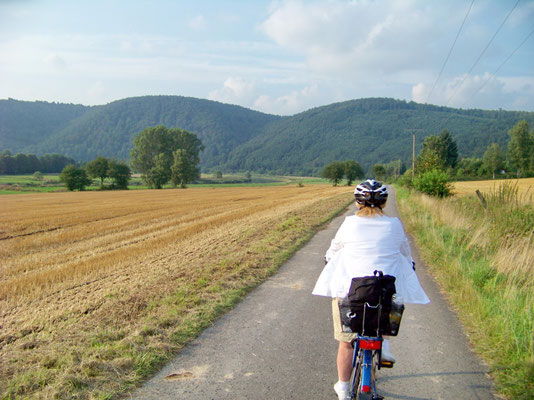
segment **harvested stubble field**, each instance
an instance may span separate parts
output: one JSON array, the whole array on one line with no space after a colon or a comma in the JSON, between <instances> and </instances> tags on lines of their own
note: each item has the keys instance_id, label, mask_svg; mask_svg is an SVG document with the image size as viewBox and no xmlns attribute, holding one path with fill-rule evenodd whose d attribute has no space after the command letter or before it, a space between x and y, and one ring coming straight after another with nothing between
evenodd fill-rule
<instances>
[{"instance_id":1,"label":"harvested stubble field","mask_svg":"<svg viewBox=\"0 0 534 400\"><path fill-rule=\"evenodd\" d=\"M14 196L0 196L0 252L2 261L0 280L0 392L3 398L116 398L151 374L162 363L252 288L268 276L323 223L351 201L348 188L313 185L304 187L212 188L183 190L61 193Z\"/></svg>"},{"instance_id":2,"label":"harvested stubble field","mask_svg":"<svg viewBox=\"0 0 534 400\"><path fill-rule=\"evenodd\" d=\"M522 179L498 180L468 181L464 181L454 182L454 193L459 195L474 194L477 189L484 193L493 192L504 182L516 185L520 194L528 195L534 193L534 178L524 178Z\"/></svg>"}]
</instances>

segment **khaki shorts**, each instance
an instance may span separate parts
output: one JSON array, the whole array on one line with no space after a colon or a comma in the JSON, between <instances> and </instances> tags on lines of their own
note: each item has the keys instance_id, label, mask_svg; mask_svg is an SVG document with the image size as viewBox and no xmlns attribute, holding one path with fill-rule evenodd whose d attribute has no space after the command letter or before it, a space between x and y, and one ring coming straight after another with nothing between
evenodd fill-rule
<instances>
[{"instance_id":1,"label":"khaki shorts","mask_svg":"<svg viewBox=\"0 0 534 400\"><path fill-rule=\"evenodd\" d=\"M356 338L357 334L353 333L343 332L342 327L340 313L338 303L338 298L333 298L332 301L332 309L334 329L334 336L336 340L343 342L350 342Z\"/></svg>"}]
</instances>

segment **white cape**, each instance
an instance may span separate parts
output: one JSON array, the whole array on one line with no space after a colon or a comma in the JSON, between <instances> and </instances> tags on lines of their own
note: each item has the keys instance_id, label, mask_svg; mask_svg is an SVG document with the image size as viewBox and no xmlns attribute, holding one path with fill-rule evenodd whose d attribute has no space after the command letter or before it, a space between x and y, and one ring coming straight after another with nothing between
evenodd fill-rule
<instances>
[{"instance_id":1,"label":"white cape","mask_svg":"<svg viewBox=\"0 0 534 400\"><path fill-rule=\"evenodd\" d=\"M401 223L398 218L385 216L369 217L359 217L354 215L347 217L339 229L326 254L327 263L317 281L312 294L317 295L335 298L347 296L352 278L373 275L374 270L379 270L388 275L396 276L396 287L397 295L402 297L403 302L410 303L426 304L430 301L420 284L416 274L412 267L412 260L409 244Z\"/></svg>"}]
</instances>

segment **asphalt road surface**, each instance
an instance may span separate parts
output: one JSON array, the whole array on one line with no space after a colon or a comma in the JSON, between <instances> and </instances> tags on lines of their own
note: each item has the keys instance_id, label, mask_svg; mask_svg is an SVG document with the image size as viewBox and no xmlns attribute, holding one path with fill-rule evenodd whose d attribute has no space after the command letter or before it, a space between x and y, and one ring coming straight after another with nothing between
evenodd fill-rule
<instances>
[{"instance_id":1,"label":"asphalt road surface","mask_svg":"<svg viewBox=\"0 0 534 400\"><path fill-rule=\"evenodd\" d=\"M183 399L187 400L234 399L336 399L332 385L338 380L335 365L337 346L332 334L331 299L310 295L323 266L323 256L343 219L356 210L351 206L344 214L336 218L313 237L311 241L282 266L277 274L253 291L234 309L222 317L187 347L130 398L138 400L158 400ZM404 313L399 335L391 340L391 349L397 360L395 368L379 370L377 385L379 393L387 399L493 399L491 381L486 374L487 368L470 349L467 338L455 314L447 304L434 280L429 276L412 242L412 252L416 261L418 277L431 301L428 305L407 305ZM389 196L387 215L398 216L394 195Z\"/></svg>"}]
</instances>

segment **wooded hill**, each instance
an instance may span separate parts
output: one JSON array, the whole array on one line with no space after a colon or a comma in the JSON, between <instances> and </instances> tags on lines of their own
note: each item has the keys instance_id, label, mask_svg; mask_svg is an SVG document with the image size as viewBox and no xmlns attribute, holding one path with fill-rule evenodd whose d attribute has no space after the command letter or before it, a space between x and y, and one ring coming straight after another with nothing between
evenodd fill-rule
<instances>
[{"instance_id":1,"label":"wooded hill","mask_svg":"<svg viewBox=\"0 0 534 400\"><path fill-rule=\"evenodd\" d=\"M325 165L335 160L355 159L367 170L376 163L385 163L400 159L410 164L412 150L412 135L416 134L417 152L426 136L440 133L444 128L450 131L458 146L460 157L482 156L488 146L495 141L505 149L509 131L518 121L526 119L530 126L534 126L534 112L464 110L420 104L385 98L373 98L348 101L315 108L293 116L283 117L266 114L240 107L207 100L175 96L145 96L119 100L106 105L89 107L77 105L10 100L0 100L0 150L37 154L58 153L83 161L94 159L99 155L128 160L135 135L147 127L161 124L170 128L177 127L197 134L206 147L201 154L201 166L203 170L275 172L280 174L317 175Z\"/></svg>"}]
</instances>

